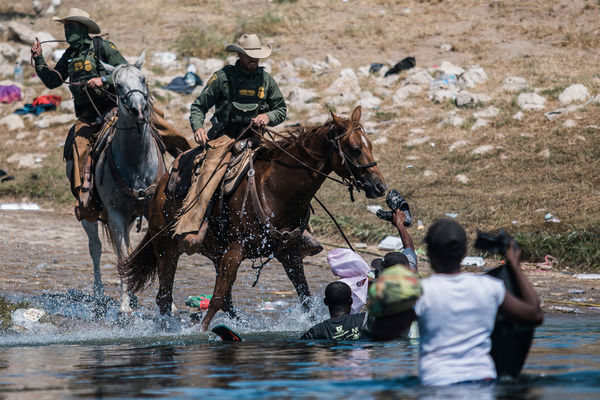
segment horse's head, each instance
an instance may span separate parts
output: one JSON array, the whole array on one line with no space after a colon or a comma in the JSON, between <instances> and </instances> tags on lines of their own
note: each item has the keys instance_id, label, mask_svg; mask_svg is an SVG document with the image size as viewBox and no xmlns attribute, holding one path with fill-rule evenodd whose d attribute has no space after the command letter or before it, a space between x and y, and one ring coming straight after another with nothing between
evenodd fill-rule
<instances>
[{"instance_id":1,"label":"horse's head","mask_svg":"<svg viewBox=\"0 0 600 400\"><path fill-rule=\"evenodd\" d=\"M367 197L372 198L383 196L387 188L384 178L373 157L372 150L372 145L368 139L360 123L361 107L357 106L353 111L350 119L342 118L331 112L332 120L329 126L328 137L330 144L333 148L331 163L331 167L337 174L356 185L358 189L364 190Z\"/></svg>"},{"instance_id":2,"label":"horse's head","mask_svg":"<svg viewBox=\"0 0 600 400\"><path fill-rule=\"evenodd\" d=\"M115 87L119 105L127 114L139 124L148 123L150 112L150 105L149 92L144 75L142 74L140 70L145 58L145 51L133 65L123 64L115 67L102 62L104 69L111 73Z\"/></svg>"}]
</instances>

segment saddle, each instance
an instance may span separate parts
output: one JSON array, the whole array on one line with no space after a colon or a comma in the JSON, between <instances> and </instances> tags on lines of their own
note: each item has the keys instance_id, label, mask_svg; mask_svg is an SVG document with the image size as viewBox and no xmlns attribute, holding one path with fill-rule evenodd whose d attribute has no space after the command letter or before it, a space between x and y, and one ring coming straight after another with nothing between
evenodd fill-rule
<instances>
[{"instance_id":1,"label":"saddle","mask_svg":"<svg viewBox=\"0 0 600 400\"><path fill-rule=\"evenodd\" d=\"M186 195L192 184L193 177L197 174L203 163L206 154L206 150L199 146L182 153L173 163L170 176L167 187L167 192L178 196L182 196ZM237 188L245 176L249 168L250 162L250 158L256 159L258 149L252 149L247 140L242 140L235 143L232 150L233 157L229 163L221 184L223 188L222 193L226 196L231 195Z\"/></svg>"}]
</instances>

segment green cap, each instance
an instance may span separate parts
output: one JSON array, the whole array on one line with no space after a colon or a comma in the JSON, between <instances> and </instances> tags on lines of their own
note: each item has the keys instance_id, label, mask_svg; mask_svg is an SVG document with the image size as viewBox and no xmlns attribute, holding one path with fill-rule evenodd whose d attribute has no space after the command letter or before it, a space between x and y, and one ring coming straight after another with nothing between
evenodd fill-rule
<instances>
[{"instance_id":1,"label":"green cap","mask_svg":"<svg viewBox=\"0 0 600 400\"><path fill-rule=\"evenodd\" d=\"M415 303L422 293L419 275L403 265L396 265L383 270L376 281L370 287L368 293L367 305L369 313L375 317L385 317L409 310Z\"/></svg>"}]
</instances>

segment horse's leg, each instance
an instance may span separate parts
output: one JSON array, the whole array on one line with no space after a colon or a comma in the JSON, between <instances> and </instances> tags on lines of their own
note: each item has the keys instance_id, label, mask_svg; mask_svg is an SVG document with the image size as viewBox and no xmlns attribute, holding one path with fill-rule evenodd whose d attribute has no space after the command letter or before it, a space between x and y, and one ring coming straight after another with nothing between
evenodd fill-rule
<instances>
[{"instance_id":1,"label":"horse's leg","mask_svg":"<svg viewBox=\"0 0 600 400\"><path fill-rule=\"evenodd\" d=\"M223 308L229 296L229 307L231 307L231 289L235 281L240 264L244 258L244 253L242 245L237 242L231 242L228 246L221 259L212 298L210 302L208 310L202 322L202 329L207 330L210 323L217 311Z\"/></svg>"},{"instance_id":2,"label":"horse's leg","mask_svg":"<svg viewBox=\"0 0 600 400\"><path fill-rule=\"evenodd\" d=\"M301 254L298 252L294 252L276 256L281 263L288 277L294 286L302 304L304 309L307 311L309 310L309 301L311 296L307 280L305 276L303 263Z\"/></svg>"},{"instance_id":3,"label":"horse's leg","mask_svg":"<svg viewBox=\"0 0 600 400\"><path fill-rule=\"evenodd\" d=\"M228 314L232 319L237 317L235 310L233 306L232 297L232 288L230 288L226 294L223 303L222 310ZM219 267L221 258L216 259L212 259L215 268L216 276L217 278L219 274Z\"/></svg>"},{"instance_id":4,"label":"horse's leg","mask_svg":"<svg viewBox=\"0 0 600 400\"><path fill-rule=\"evenodd\" d=\"M172 293L175 275L179 258L181 253L178 250L178 244L170 238L161 237L159 241L155 242L155 253L158 259L157 266L157 272L159 280L159 290L157 294L156 301L161 315L166 315L177 311L173 303Z\"/></svg>"},{"instance_id":5,"label":"horse's leg","mask_svg":"<svg viewBox=\"0 0 600 400\"><path fill-rule=\"evenodd\" d=\"M120 311L123 313L131 313L132 309L130 304L131 300L130 292L128 292L126 282L127 278L126 273L121 266L121 262L127 257L129 248L128 225L123 216L119 214L109 212L108 217L108 224L111 240L117 256L120 281L121 302Z\"/></svg>"},{"instance_id":6,"label":"horse's leg","mask_svg":"<svg viewBox=\"0 0 600 400\"><path fill-rule=\"evenodd\" d=\"M94 272L94 296L101 299L104 295L104 288L101 279L100 263L102 251L102 244L98 234L98 222L90 222L86 220L82 220L81 222L88 238L88 242L89 252L93 262Z\"/></svg>"}]
</instances>

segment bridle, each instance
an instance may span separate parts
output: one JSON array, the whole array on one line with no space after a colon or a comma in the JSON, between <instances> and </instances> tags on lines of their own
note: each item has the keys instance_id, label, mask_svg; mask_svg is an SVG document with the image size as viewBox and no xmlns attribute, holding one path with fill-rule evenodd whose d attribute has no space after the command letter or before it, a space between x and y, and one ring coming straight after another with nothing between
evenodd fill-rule
<instances>
[{"instance_id":1,"label":"bridle","mask_svg":"<svg viewBox=\"0 0 600 400\"><path fill-rule=\"evenodd\" d=\"M132 89L123 95L121 95L118 89L116 94L117 98L117 105L122 104L124 108L128 111L130 115L135 115L138 110L134 109L129 100L132 95L136 93L140 93L147 105L149 101L149 93L148 88L146 82L143 83L145 91L137 89ZM145 120L135 123L138 125L144 124L148 122L148 117L146 117ZM113 73L113 81L114 79L117 73Z\"/></svg>"},{"instance_id":2,"label":"bridle","mask_svg":"<svg viewBox=\"0 0 600 400\"><path fill-rule=\"evenodd\" d=\"M341 160L341 164L344 165L348 173L348 178L341 177L349 191L351 201L354 202L353 190L356 189L358 193L364 186L364 185L360 178L356 178L356 173L352 170L351 166L360 173L360 171L377 165L376 161L364 164L357 164L351 157L346 154L341 145L341 139L355 131L363 129L357 125L350 132L346 131L338 135L334 135L334 125L332 125L328 133L328 140L331 144L333 149L339 156Z\"/></svg>"}]
</instances>

